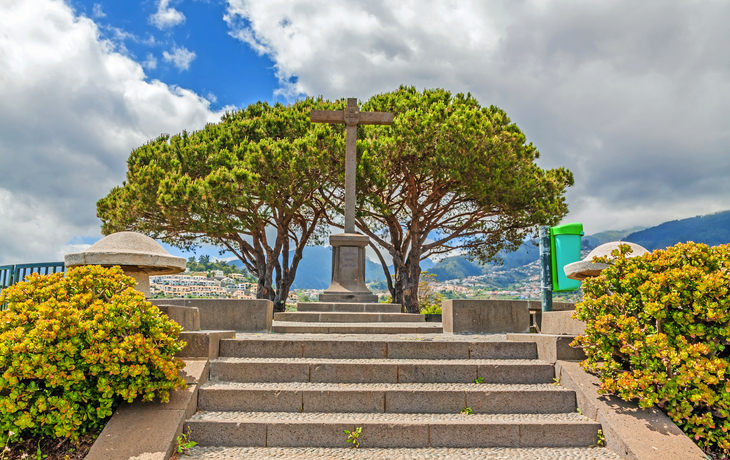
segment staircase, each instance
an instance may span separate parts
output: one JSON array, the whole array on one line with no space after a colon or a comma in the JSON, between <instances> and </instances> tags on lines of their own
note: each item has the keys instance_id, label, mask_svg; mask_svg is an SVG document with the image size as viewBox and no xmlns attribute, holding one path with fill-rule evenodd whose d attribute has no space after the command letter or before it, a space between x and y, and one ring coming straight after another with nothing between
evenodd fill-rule
<instances>
[{"instance_id":1,"label":"staircase","mask_svg":"<svg viewBox=\"0 0 730 460\"><path fill-rule=\"evenodd\" d=\"M221 340L220 357L210 363L210 380L199 388L198 411L185 423L198 447L189 450L191 459L261 459L265 458L374 459L462 458L467 459L620 459L606 448L588 448L596 442L601 426L576 412L576 393L553 384L554 367L538 360L535 343L504 341L504 336L384 335L349 334L338 337L310 334L241 334L238 338ZM348 449L346 430L352 431L361 426L360 449Z\"/></svg>"}]
</instances>

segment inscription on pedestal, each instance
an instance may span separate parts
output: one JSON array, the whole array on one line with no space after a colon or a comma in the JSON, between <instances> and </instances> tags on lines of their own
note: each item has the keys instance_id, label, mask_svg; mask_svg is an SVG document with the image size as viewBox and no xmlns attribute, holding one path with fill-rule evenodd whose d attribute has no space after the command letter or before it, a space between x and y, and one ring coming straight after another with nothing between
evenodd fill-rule
<instances>
[{"instance_id":1,"label":"inscription on pedestal","mask_svg":"<svg viewBox=\"0 0 730 460\"><path fill-rule=\"evenodd\" d=\"M358 247L340 247L340 261L339 261L341 269L356 269L358 265Z\"/></svg>"}]
</instances>

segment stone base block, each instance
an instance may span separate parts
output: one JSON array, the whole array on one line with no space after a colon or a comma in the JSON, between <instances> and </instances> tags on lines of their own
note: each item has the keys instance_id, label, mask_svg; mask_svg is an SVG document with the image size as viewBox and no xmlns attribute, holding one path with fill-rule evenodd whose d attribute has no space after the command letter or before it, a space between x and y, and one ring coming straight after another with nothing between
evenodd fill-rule
<instances>
[{"instance_id":1,"label":"stone base block","mask_svg":"<svg viewBox=\"0 0 730 460\"><path fill-rule=\"evenodd\" d=\"M241 332L270 332L273 318L273 302L261 299L250 300L234 299L156 299L151 302L157 305L168 305L198 308L200 319L200 330L233 330Z\"/></svg>"},{"instance_id":2,"label":"stone base block","mask_svg":"<svg viewBox=\"0 0 730 460\"><path fill-rule=\"evenodd\" d=\"M530 323L528 303L524 301L496 300L447 300L442 303L442 321L444 333L474 333L478 334L516 332L528 332Z\"/></svg>"},{"instance_id":3,"label":"stone base block","mask_svg":"<svg viewBox=\"0 0 730 460\"><path fill-rule=\"evenodd\" d=\"M378 303L349 303L327 302L299 302L297 305L297 312L360 312L395 313L399 313L403 310L401 304Z\"/></svg>"},{"instance_id":4,"label":"stone base block","mask_svg":"<svg viewBox=\"0 0 730 460\"><path fill-rule=\"evenodd\" d=\"M196 331L200 330L200 318L199 309L194 307L186 307L171 305L157 305L161 312L168 316L171 319L183 327L183 330L190 331Z\"/></svg>"},{"instance_id":5,"label":"stone base block","mask_svg":"<svg viewBox=\"0 0 730 460\"><path fill-rule=\"evenodd\" d=\"M220 340L226 338L235 338L235 331L183 331L180 335L180 339L186 342L187 344L180 353L175 356L185 358L204 358L212 360L219 356L220 344Z\"/></svg>"},{"instance_id":6,"label":"stone base block","mask_svg":"<svg viewBox=\"0 0 730 460\"><path fill-rule=\"evenodd\" d=\"M335 302L340 303L378 303L378 296L369 292L365 293L349 292L328 292L326 291L319 294L319 301L324 302L331 303Z\"/></svg>"},{"instance_id":7,"label":"stone base block","mask_svg":"<svg viewBox=\"0 0 730 460\"><path fill-rule=\"evenodd\" d=\"M507 341L526 342L532 342L537 345L538 359L544 361L553 363L558 360L569 361L574 361L583 360L587 357L581 348L573 348L570 345L576 336L560 335L538 334L507 334Z\"/></svg>"},{"instance_id":8,"label":"stone base block","mask_svg":"<svg viewBox=\"0 0 730 460\"><path fill-rule=\"evenodd\" d=\"M421 323L425 322L425 315L417 314L399 313L376 313L338 312L283 312L279 313L275 313L274 321L295 322L339 323Z\"/></svg>"},{"instance_id":9,"label":"stone base block","mask_svg":"<svg viewBox=\"0 0 730 460\"><path fill-rule=\"evenodd\" d=\"M542 312L542 323L540 331L545 334L566 335L570 335L574 336L581 335L585 332L585 323L581 321L572 318L573 311L554 311L550 312Z\"/></svg>"}]
</instances>

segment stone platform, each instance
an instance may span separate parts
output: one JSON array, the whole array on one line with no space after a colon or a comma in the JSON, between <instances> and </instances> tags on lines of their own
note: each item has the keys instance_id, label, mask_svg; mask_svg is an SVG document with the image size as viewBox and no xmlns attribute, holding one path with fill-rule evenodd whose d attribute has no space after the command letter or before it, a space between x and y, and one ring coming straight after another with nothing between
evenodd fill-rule
<instances>
[{"instance_id":1,"label":"stone platform","mask_svg":"<svg viewBox=\"0 0 730 460\"><path fill-rule=\"evenodd\" d=\"M381 313L400 313L402 309L401 304L377 303L353 303L331 302L299 302L297 305L297 312L357 312L370 313L374 312Z\"/></svg>"},{"instance_id":2,"label":"stone platform","mask_svg":"<svg viewBox=\"0 0 730 460\"><path fill-rule=\"evenodd\" d=\"M443 331L442 324L433 322L426 323L425 315L401 313L402 308L400 304L357 302L299 302L297 306L297 312L282 312L274 314L274 320L272 324L272 332L279 333L315 333L324 334L343 333L366 334L419 333L439 333Z\"/></svg>"},{"instance_id":3,"label":"stone platform","mask_svg":"<svg viewBox=\"0 0 730 460\"><path fill-rule=\"evenodd\" d=\"M411 322L352 322L348 323L342 322L311 322L289 321L274 321L272 327L272 332L279 333L301 333L324 334L399 334L406 333L411 334L434 333L441 333L443 329L441 323Z\"/></svg>"},{"instance_id":4,"label":"stone platform","mask_svg":"<svg viewBox=\"0 0 730 460\"><path fill-rule=\"evenodd\" d=\"M392 322L407 323L425 323L425 316L420 314L392 313L386 313L370 312L366 313L356 312L283 312L274 314L274 321L312 322L327 323L388 323Z\"/></svg>"}]
</instances>

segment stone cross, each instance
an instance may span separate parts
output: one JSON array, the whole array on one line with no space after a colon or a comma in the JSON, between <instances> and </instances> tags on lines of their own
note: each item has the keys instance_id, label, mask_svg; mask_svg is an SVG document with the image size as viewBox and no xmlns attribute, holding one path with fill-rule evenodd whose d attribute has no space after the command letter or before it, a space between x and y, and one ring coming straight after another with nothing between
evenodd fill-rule
<instances>
[{"instance_id":1,"label":"stone cross","mask_svg":"<svg viewBox=\"0 0 730 460\"><path fill-rule=\"evenodd\" d=\"M310 120L314 123L346 123L346 150L345 173L345 224L344 233L355 233L356 175L356 140L358 124L389 125L393 123L393 113L387 112L360 112L358 107L356 98L347 98L347 108L343 111L333 111L313 110L310 114Z\"/></svg>"}]
</instances>

